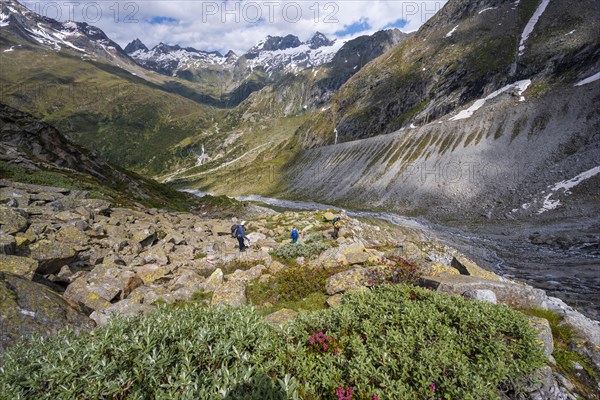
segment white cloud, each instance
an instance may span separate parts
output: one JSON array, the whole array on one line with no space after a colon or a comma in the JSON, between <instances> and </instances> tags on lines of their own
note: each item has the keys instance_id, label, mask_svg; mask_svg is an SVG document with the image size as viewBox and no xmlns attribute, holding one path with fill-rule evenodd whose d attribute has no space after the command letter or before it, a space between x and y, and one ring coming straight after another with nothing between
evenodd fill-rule
<instances>
[{"instance_id":1,"label":"white cloud","mask_svg":"<svg viewBox=\"0 0 600 400\"><path fill-rule=\"evenodd\" d=\"M279 36L293 34L306 41L318 30L331 38L361 34L369 34L402 20L406 21L403 31L409 32L417 29L438 10L442 8L446 1L396 1L392 0L292 1L288 0L196 1L122 1L118 2L79 0L78 1L26 2L28 7L43 15L61 20L73 19L98 26L112 39L124 47L127 43L138 37L150 48L160 42L190 46L198 49L226 51L232 49L241 54L268 35ZM348 32L347 27L357 26L361 21L366 24L361 25L361 30L352 29Z\"/></svg>"}]
</instances>

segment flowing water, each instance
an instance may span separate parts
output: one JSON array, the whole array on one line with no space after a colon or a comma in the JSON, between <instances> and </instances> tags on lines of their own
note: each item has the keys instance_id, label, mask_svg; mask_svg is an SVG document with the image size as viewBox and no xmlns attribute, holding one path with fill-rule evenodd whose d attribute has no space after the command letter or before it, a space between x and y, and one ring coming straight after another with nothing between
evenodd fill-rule
<instances>
[{"instance_id":1,"label":"flowing water","mask_svg":"<svg viewBox=\"0 0 600 400\"><path fill-rule=\"evenodd\" d=\"M395 225L421 231L427 236L435 238L448 245L456 248L485 268L489 269L502 276L525 282L535 287L544 289L549 295L560 298L594 320L600 320L600 254L577 249L562 250L545 246L535 245L529 242L526 234L515 234L515 232L526 232L528 227L509 225L496 229L494 233L484 231L475 233L434 224L425 220L408 218L394 213L382 212L356 211L344 209L348 216L384 220ZM237 197L237 200L261 203L281 209L296 210L342 210L342 208L321 203L270 198L254 195ZM206 193L191 190L187 192L200 196Z\"/></svg>"}]
</instances>

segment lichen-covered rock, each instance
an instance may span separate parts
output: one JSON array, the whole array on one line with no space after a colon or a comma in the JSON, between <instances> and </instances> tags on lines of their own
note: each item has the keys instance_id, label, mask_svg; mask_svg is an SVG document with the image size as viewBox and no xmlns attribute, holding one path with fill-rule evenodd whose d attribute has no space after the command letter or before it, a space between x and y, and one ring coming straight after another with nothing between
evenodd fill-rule
<instances>
[{"instance_id":1,"label":"lichen-covered rock","mask_svg":"<svg viewBox=\"0 0 600 400\"><path fill-rule=\"evenodd\" d=\"M214 292L211 302L212 305L222 306L226 305L234 307L239 307L247 304L246 293L246 287L244 283L238 280L234 280L225 283L217 288Z\"/></svg>"},{"instance_id":2,"label":"lichen-covered rock","mask_svg":"<svg viewBox=\"0 0 600 400\"><path fill-rule=\"evenodd\" d=\"M241 281L246 282L252 281L258 279L266 268L264 265L257 265L245 271L237 270L233 273L227 276L227 281L237 280Z\"/></svg>"},{"instance_id":3,"label":"lichen-covered rock","mask_svg":"<svg viewBox=\"0 0 600 400\"><path fill-rule=\"evenodd\" d=\"M180 301L184 301L192 299L193 295L198 292L203 291L203 284L206 279L195 272L190 270L184 272L176 278L173 281L169 286L169 290L173 291L173 294L176 299Z\"/></svg>"},{"instance_id":4,"label":"lichen-covered rock","mask_svg":"<svg viewBox=\"0 0 600 400\"><path fill-rule=\"evenodd\" d=\"M28 223L28 218L27 214L22 211L4 207L0 207L0 233L5 234L14 234L18 232L23 232L27 229Z\"/></svg>"},{"instance_id":5,"label":"lichen-covered rock","mask_svg":"<svg viewBox=\"0 0 600 400\"><path fill-rule=\"evenodd\" d=\"M477 264L463 256L455 256L452 260L450 265L458 271L462 275L467 275L489 280L500 281L499 277L495 274L480 267Z\"/></svg>"},{"instance_id":6,"label":"lichen-covered rock","mask_svg":"<svg viewBox=\"0 0 600 400\"><path fill-rule=\"evenodd\" d=\"M100 265L90 272L82 275L71 283L67 288L63 296L92 310L100 310L109 306L111 301L116 300L123 299L127 291L131 292L136 285L134 277L135 273L132 271L123 269L113 265Z\"/></svg>"},{"instance_id":7,"label":"lichen-covered rock","mask_svg":"<svg viewBox=\"0 0 600 400\"><path fill-rule=\"evenodd\" d=\"M94 325L93 321L86 317L76 305L70 303L61 296L45 286L38 284L17 276L0 272L0 354L22 337L37 336L48 336L67 326L76 330L91 329Z\"/></svg>"},{"instance_id":8,"label":"lichen-covered rock","mask_svg":"<svg viewBox=\"0 0 600 400\"><path fill-rule=\"evenodd\" d=\"M11 255L16 254L15 253L17 246L15 237L8 235L2 235L4 234L0 235L0 254L9 255Z\"/></svg>"},{"instance_id":9,"label":"lichen-covered rock","mask_svg":"<svg viewBox=\"0 0 600 400\"><path fill-rule=\"evenodd\" d=\"M75 249L76 245L72 243L62 241L60 242L55 240L43 239L29 246L29 257L38 261L39 265L37 273L42 275L58 273L63 266L72 263L75 259L77 255L77 251Z\"/></svg>"},{"instance_id":10,"label":"lichen-covered rock","mask_svg":"<svg viewBox=\"0 0 600 400\"><path fill-rule=\"evenodd\" d=\"M349 253L345 255L347 263L350 265L362 264L366 263L369 259L369 254L365 252L356 253L352 252L354 253Z\"/></svg>"},{"instance_id":11,"label":"lichen-covered rock","mask_svg":"<svg viewBox=\"0 0 600 400\"><path fill-rule=\"evenodd\" d=\"M332 295L352 290L357 290L366 287L369 281L369 273L384 267L368 267L366 268L360 268L342 272L336 274L327 279L326 290L329 295Z\"/></svg>"},{"instance_id":12,"label":"lichen-covered rock","mask_svg":"<svg viewBox=\"0 0 600 400\"><path fill-rule=\"evenodd\" d=\"M172 266L168 265L149 264L136 268L136 272L139 277L143 280L144 284L148 285L160 280L168 280L172 278L171 274L172 272Z\"/></svg>"},{"instance_id":13,"label":"lichen-covered rock","mask_svg":"<svg viewBox=\"0 0 600 400\"><path fill-rule=\"evenodd\" d=\"M38 262L30 258L14 256L10 255L0 255L0 272L8 273L20 276L27 279L32 280L34 274L38 267Z\"/></svg>"},{"instance_id":14,"label":"lichen-covered rock","mask_svg":"<svg viewBox=\"0 0 600 400\"><path fill-rule=\"evenodd\" d=\"M224 279L223 271L219 268L217 268L211 275L203 284L202 286L205 292L213 292L219 288L223 283Z\"/></svg>"},{"instance_id":15,"label":"lichen-covered rock","mask_svg":"<svg viewBox=\"0 0 600 400\"><path fill-rule=\"evenodd\" d=\"M326 302L328 306L332 308L335 307L336 307L342 304L342 294L335 294L335 295L328 297L327 301Z\"/></svg>"},{"instance_id":16,"label":"lichen-covered rock","mask_svg":"<svg viewBox=\"0 0 600 400\"><path fill-rule=\"evenodd\" d=\"M268 270L271 274L276 274L280 271L286 268L287 267L283 264L277 261L274 261L269 265Z\"/></svg>"},{"instance_id":17,"label":"lichen-covered rock","mask_svg":"<svg viewBox=\"0 0 600 400\"><path fill-rule=\"evenodd\" d=\"M297 312L293 310L284 308L279 310L264 317L268 322L272 324L277 326L286 324L296 316Z\"/></svg>"},{"instance_id":18,"label":"lichen-covered rock","mask_svg":"<svg viewBox=\"0 0 600 400\"><path fill-rule=\"evenodd\" d=\"M140 258L141 257L145 263L152 263L160 265L166 265L170 263L170 259L167 253L165 248L157 245L150 248L144 252L140 254Z\"/></svg>"},{"instance_id":19,"label":"lichen-covered rock","mask_svg":"<svg viewBox=\"0 0 600 400\"><path fill-rule=\"evenodd\" d=\"M151 226L144 226L140 227L136 226L132 233L132 239L140 244L145 247L150 246L157 240L157 234L155 229Z\"/></svg>"},{"instance_id":20,"label":"lichen-covered rock","mask_svg":"<svg viewBox=\"0 0 600 400\"><path fill-rule=\"evenodd\" d=\"M538 337L538 340L546 355L549 359L554 351L553 338L551 328L548 320L541 318L533 316L528 316L529 323L534 329Z\"/></svg>"},{"instance_id":21,"label":"lichen-covered rock","mask_svg":"<svg viewBox=\"0 0 600 400\"><path fill-rule=\"evenodd\" d=\"M95 311L90 316L90 318L95 321L98 326L104 325L113 317L118 315L124 317L128 317L142 315L154 310L156 306L149 304L141 303L132 299L125 299L125 300L112 304L104 309Z\"/></svg>"},{"instance_id":22,"label":"lichen-covered rock","mask_svg":"<svg viewBox=\"0 0 600 400\"><path fill-rule=\"evenodd\" d=\"M440 292L457 295L461 295L466 292L472 290L490 290L494 292L499 303L505 304L515 308L528 308L543 307L547 298L545 292L540 289L536 289L530 286L508 281L501 282L501 281L490 280L464 275L441 275L433 277L425 277L421 279L422 286L430 286Z\"/></svg>"}]
</instances>

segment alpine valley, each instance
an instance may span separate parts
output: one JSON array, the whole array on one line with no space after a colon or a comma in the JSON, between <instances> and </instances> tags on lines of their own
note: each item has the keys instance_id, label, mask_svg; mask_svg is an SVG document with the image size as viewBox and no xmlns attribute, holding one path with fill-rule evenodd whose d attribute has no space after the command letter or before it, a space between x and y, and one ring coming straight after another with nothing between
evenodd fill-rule
<instances>
[{"instance_id":1,"label":"alpine valley","mask_svg":"<svg viewBox=\"0 0 600 400\"><path fill-rule=\"evenodd\" d=\"M369 284L352 274L398 258L422 267L420 277L439 292L477 296L492 293L499 302L528 313L557 312L563 322L547 330L559 349L540 378L544 383L520 392L511 385L488 398L541 399L598 398L600 353L600 16L598 0L450 0L414 33L393 28L343 41L316 32L310 37L268 36L242 54L202 50L163 42L149 48L142 36L122 47L97 27L81 22L55 20L39 15L14 0L0 1L0 243L0 264L13 267L0 269L0 300L21 298L20 292L53 289L52 307L63 310L48 320L52 329L68 325L79 331L106 324L112 311L126 315L151 313L162 302L179 304L211 293L210 303L238 306L247 302L273 312L285 307L251 285L275 280L284 268L346 267L329 275L322 296L334 296ZM297 254L288 265L280 250L293 223L298 224L308 245L324 244L319 254ZM241 262L228 232L231 220L250 219L256 245ZM345 210L351 235L327 241L321 212ZM308 295L284 306L298 311L314 308ZM567 324L579 340L557 339L558 331ZM137 398L127 391L101 395L105 398ZM7 348L22 332L10 331ZM373 398L385 399L382 383ZM13 268L17 258L26 258L28 264Z\"/></svg>"}]
</instances>

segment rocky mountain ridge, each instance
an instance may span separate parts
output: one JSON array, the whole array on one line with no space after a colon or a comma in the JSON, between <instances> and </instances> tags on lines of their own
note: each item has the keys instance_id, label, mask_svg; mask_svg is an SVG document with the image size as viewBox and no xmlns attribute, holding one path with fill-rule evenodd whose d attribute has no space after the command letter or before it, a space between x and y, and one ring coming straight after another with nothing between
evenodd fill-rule
<instances>
[{"instance_id":1,"label":"rocky mountain ridge","mask_svg":"<svg viewBox=\"0 0 600 400\"><path fill-rule=\"evenodd\" d=\"M58 51L64 48L75 51L85 57L99 57L110 61L121 67L126 68L133 63L125 51L116 43L106 36L104 32L98 28L83 22L70 21L60 22L37 14L14 0L5 0L0 5L0 29L8 30L15 36L28 42Z\"/></svg>"}]
</instances>

